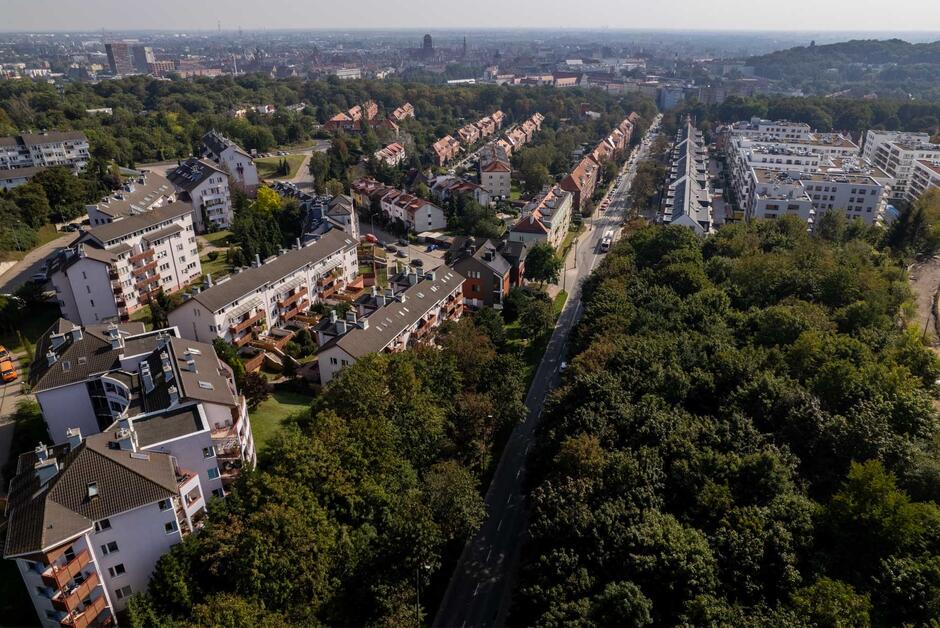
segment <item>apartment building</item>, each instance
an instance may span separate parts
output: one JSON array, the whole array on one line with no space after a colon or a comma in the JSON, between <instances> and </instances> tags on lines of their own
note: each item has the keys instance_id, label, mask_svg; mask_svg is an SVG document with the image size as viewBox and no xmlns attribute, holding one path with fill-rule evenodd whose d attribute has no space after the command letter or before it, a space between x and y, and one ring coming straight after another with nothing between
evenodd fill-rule
<instances>
[{"instance_id":1,"label":"apartment building","mask_svg":"<svg viewBox=\"0 0 940 628\"><path fill-rule=\"evenodd\" d=\"M92 227L111 223L117 220L142 213L175 202L177 198L177 191L167 178L155 173L142 171L135 176L126 179L118 190L101 199L98 203L86 205L86 210Z\"/></svg>"},{"instance_id":2,"label":"apartment building","mask_svg":"<svg viewBox=\"0 0 940 628\"><path fill-rule=\"evenodd\" d=\"M458 129L457 134L461 143L467 146L475 144L481 137L481 130L474 124L468 124Z\"/></svg>"},{"instance_id":3,"label":"apartment building","mask_svg":"<svg viewBox=\"0 0 940 628\"><path fill-rule=\"evenodd\" d=\"M465 305L475 309L486 307L501 306L511 287L511 265L501 253L495 243L487 239L461 238L455 240L451 249L451 267L465 278L462 289Z\"/></svg>"},{"instance_id":4,"label":"apartment building","mask_svg":"<svg viewBox=\"0 0 940 628\"><path fill-rule=\"evenodd\" d=\"M457 156L461 149L461 145L459 141L450 135L448 135L434 143L431 148L436 166L443 166Z\"/></svg>"},{"instance_id":5,"label":"apartment building","mask_svg":"<svg viewBox=\"0 0 940 628\"><path fill-rule=\"evenodd\" d=\"M371 294L360 297L344 319L336 318L335 313L318 325L317 332L319 346L318 363L321 384L326 385L343 369L365 356L373 353L402 351L419 343L432 341L434 332L444 321L459 319L463 311L463 299L462 284L466 279L455 270L442 267L422 275L411 273L393 280L390 287L381 293L374 287Z\"/></svg>"},{"instance_id":6,"label":"apartment building","mask_svg":"<svg viewBox=\"0 0 940 628\"><path fill-rule=\"evenodd\" d=\"M376 151L373 156L376 160L384 162L391 167L396 167L403 163L406 158L406 152L404 146L396 142L388 145L383 148Z\"/></svg>"},{"instance_id":7,"label":"apartment building","mask_svg":"<svg viewBox=\"0 0 940 628\"><path fill-rule=\"evenodd\" d=\"M915 201L930 189L940 189L940 161L922 160L917 160L914 165L910 183L906 192L905 199L909 202Z\"/></svg>"},{"instance_id":8,"label":"apartment building","mask_svg":"<svg viewBox=\"0 0 940 628\"><path fill-rule=\"evenodd\" d=\"M755 169L753 173L753 184L748 198L743 200L745 212L748 219L773 219L789 215L797 216L813 230L817 215L811 199L800 180L787 173L769 170Z\"/></svg>"},{"instance_id":9,"label":"apartment building","mask_svg":"<svg viewBox=\"0 0 940 628\"><path fill-rule=\"evenodd\" d=\"M79 131L51 131L40 133L33 133L7 137L0 137L0 170L61 166L69 168L76 172L85 166L90 159L89 144L85 134Z\"/></svg>"},{"instance_id":10,"label":"apartment building","mask_svg":"<svg viewBox=\"0 0 940 628\"><path fill-rule=\"evenodd\" d=\"M362 104L351 107L348 111L337 114L332 117L324 124L324 128L334 131L341 129L350 132L362 130L362 121L370 122L378 116L378 106L374 101L370 100Z\"/></svg>"},{"instance_id":11,"label":"apartment building","mask_svg":"<svg viewBox=\"0 0 940 628\"><path fill-rule=\"evenodd\" d=\"M508 236L509 242L518 242L529 244L545 241L557 249L563 242L569 230L573 209L573 195L558 184L545 191L542 195L525 206L521 218L511 229Z\"/></svg>"},{"instance_id":12,"label":"apartment building","mask_svg":"<svg viewBox=\"0 0 940 628\"><path fill-rule=\"evenodd\" d=\"M168 177L181 201L189 203L192 208L194 226L199 234L229 228L235 219L232 206L228 174L208 161L190 157L176 168L168 173Z\"/></svg>"},{"instance_id":13,"label":"apartment building","mask_svg":"<svg viewBox=\"0 0 940 628\"><path fill-rule=\"evenodd\" d=\"M0 170L0 190L9 190L29 182L37 173L41 172L45 168L39 167L23 167L14 169Z\"/></svg>"},{"instance_id":14,"label":"apartment building","mask_svg":"<svg viewBox=\"0 0 940 628\"><path fill-rule=\"evenodd\" d=\"M734 135L756 139L783 141L792 140L798 141L803 140L809 140L813 134L812 128L807 123L798 123L785 120L774 121L752 116L751 121L734 123L730 128Z\"/></svg>"},{"instance_id":15,"label":"apartment building","mask_svg":"<svg viewBox=\"0 0 940 628\"><path fill-rule=\"evenodd\" d=\"M442 203L461 196L470 198L482 206L488 206L491 201L490 193L479 184L451 175L441 175L432 179L429 183L429 188L431 196Z\"/></svg>"},{"instance_id":16,"label":"apartment building","mask_svg":"<svg viewBox=\"0 0 940 628\"><path fill-rule=\"evenodd\" d=\"M895 140L885 142L879 145L874 155L873 165L885 172L893 181L889 195L889 201L901 201L911 196L910 187L915 163L922 160L933 161L940 161L940 144L908 140Z\"/></svg>"},{"instance_id":17,"label":"apartment building","mask_svg":"<svg viewBox=\"0 0 940 628\"><path fill-rule=\"evenodd\" d=\"M669 182L663 202L662 221L667 224L680 225L691 229L700 235L712 232L714 224L710 186L707 169L708 159L708 151L702 133L692 124L691 120L686 120L685 124L678 130L669 173Z\"/></svg>"},{"instance_id":18,"label":"apartment building","mask_svg":"<svg viewBox=\"0 0 940 628\"><path fill-rule=\"evenodd\" d=\"M508 152L498 144L490 142L481 151L478 165L480 185L494 198L509 198L511 193L511 178L512 170Z\"/></svg>"},{"instance_id":19,"label":"apartment building","mask_svg":"<svg viewBox=\"0 0 940 628\"><path fill-rule=\"evenodd\" d=\"M389 189L380 199L381 208L386 217L390 220L398 221L408 230L418 234L428 231L436 231L446 228L447 220L444 211L436 205L409 193L395 189Z\"/></svg>"},{"instance_id":20,"label":"apartment building","mask_svg":"<svg viewBox=\"0 0 940 628\"><path fill-rule=\"evenodd\" d=\"M297 316L305 313L318 300L330 298L358 274L356 241L346 233L337 229L328 232L307 244L263 261L257 259L253 267L242 270L204 289L196 288L185 302L169 313L170 324L178 328L184 337L204 342L219 338L239 347L259 338L262 330L284 325Z\"/></svg>"},{"instance_id":21,"label":"apartment building","mask_svg":"<svg viewBox=\"0 0 940 628\"><path fill-rule=\"evenodd\" d=\"M600 174L600 168L597 162L590 157L584 157L575 167L572 171L559 182L560 187L572 194L573 209L580 212L592 199Z\"/></svg>"},{"instance_id":22,"label":"apartment building","mask_svg":"<svg viewBox=\"0 0 940 628\"><path fill-rule=\"evenodd\" d=\"M51 262L50 277L63 317L76 323L86 325L110 321L127 321L130 315L145 305L157 291L175 292L199 278L202 273L192 220L192 209L187 203L173 202L142 213L116 217L109 223L99 225L84 233L75 245L60 252Z\"/></svg>"},{"instance_id":23,"label":"apartment building","mask_svg":"<svg viewBox=\"0 0 940 628\"><path fill-rule=\"evenodd\" d=\"M259 184L257 169L250 155L239 146L213 129L202 137L201 157L206 158L233 177L236 183L249 195L254 195Z\"/></svg>"},{"instance_id":24,"label":"apartment building","mask_svg":"<svg viewBox=\"0 0 940 628\"><path fill-rule=\"evenodd\" d=\"M204 523L208 499L225 496L225 489L246 467L255 465L254 443L244 398L237 393L232 373L208 345L180 339L174 329L146 332L142 324L79 327L61 319L40 339L30 377L53 441L61 444L51 447L41 444L33 452L20 456L7 507L8 534L3 556L15 560L43 626L86 626L112 622L133 593L145 591L158 558Z\"/></svg>"},{"instance_id":25,"label":"apartment building","mask_svg":"<svg viewBox=\"0 0 940 628\"><path fill-rule=\"evenodd\" d=\"M896 141L904 143L919 144L929 144L931 137L928 133L878 130L868 130L865 136L861 156L863 160L869 163L874 163L875 156L882 145L887 143Z\"/></svg>"}]
</instances>

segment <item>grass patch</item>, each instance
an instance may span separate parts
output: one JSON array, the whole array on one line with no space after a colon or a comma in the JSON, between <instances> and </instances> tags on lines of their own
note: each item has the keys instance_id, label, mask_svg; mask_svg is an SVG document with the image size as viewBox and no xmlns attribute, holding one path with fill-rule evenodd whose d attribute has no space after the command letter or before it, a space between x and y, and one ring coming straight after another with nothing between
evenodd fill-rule
<instances>
[{"instance_id":1,"label":"grass patch","mask_svg":"<svg viewBox=\"0 0 940 628\"><path fill-rule=\"evenodd\" d=\"M142 322L147 330L153 330L153 323L151 310L149 305L145 305L130 315L129 320L132 322Z\"/></svg>"},{"instance_id":2,"label":"grass patch","mask_svg":"<svg viewBox=\"0 0 940 628\"><path fill-rule=\"evenodd\" d=\"M36 342L41 335L59 318L60 312L58 306L53 303L44 303L40 305L32 306L18 318L15 329L5 330L0 334L0 342L10 351L15 354L26 354L25 365L21 359L21 379L25 378L28 365L32 358Z\"/></svg>"},{"instance_id":3,"label":"grass patch","mask_svg":"<svg viewBox=\"0 0 940 628\"><path fill-rule=\"evenodd\" d=\"M67 233L58 231L54 224L47 224L37 229L37 242L35 247L25 251L6 251L0 252L0 261L20 261L31 251L56 239L64 235L68 235Z\"/></svg>"},{"instance_id":4,"label":"grass patch","mask_svg":"<svg viewBox=\"0 0 940 628\"><path fill-rule=\"evenodd\" d=\"M564 307L568 297L568 293L562 289L555 297L553 301L553 306L554 312L556 319L559 317Z\"/></svg>"},{"instance_id":5,"label":"grass patch","mask_svg":"<svg viewBox=\"0 0 940 628\"><path fill-rule=\"evenodd\" d=\"M291 179L295 177L305 158L303 154L292 154L287 156L263 158L255 160L259 177L266 178L274 178ZM286 159L289 167L289 173L285 175L278 174L278 170L281 162Z\"/></svg>"},{"instance_id":6,"label":"grass patch","mask_svg":"<svg viewBox=\"0 0 940 628\"><path fill-rule=\"evenodd\" d=\"M227 247L232 243L233 233L229 230L220 230L214 232L205 234L201 236L209 245L217 247Z\"/></svg>"},{"instance_id":7,"label":"grass patch","mask_svg":"<svg viewBox=\"0 0 940 628\"><path fill-rule=\"evenodd\" d=\"M213 280L231 273L231 269L228 263L224 251L219 253L215 260L211 260L206 256L201 256L200 261L203 277L210 272L213 276Z\"/></svg>"},{"instance_id":8,"label":"grass patch","mask_svg":"<svg viewBox=\"0 0 940 628\"><path fill-rule=\"evenodd\" d=\"M561 259L565 259L573 244L576 238L584 231L585 228L582 222L576 229L570 229L562 243L559 254Z\"/></svg>"},{"instance_id":9,"label":"grass patch","mask_svg":"<svg viewBox=\"0 0 940 628\"><path fill-rule=\"evenodd\" d=\"M268 399L263 402L255 409L250 411L250 418L256 449L260 452L270 440L280 429L283 422L289 417L308 410L313 397L296 392L275 390Z\"/></svg>"}]
</instances>

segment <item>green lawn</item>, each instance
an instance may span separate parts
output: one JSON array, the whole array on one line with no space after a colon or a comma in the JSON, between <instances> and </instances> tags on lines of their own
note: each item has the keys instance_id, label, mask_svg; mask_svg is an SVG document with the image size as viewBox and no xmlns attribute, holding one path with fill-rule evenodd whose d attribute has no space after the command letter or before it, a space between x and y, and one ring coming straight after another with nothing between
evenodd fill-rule
<instances>
[{"instance_id":1,"label":"green lawn","mask_svg":"<svg viewBox=\"0 0 940 628\"><path fill-rule=\"evenodd\" d=\"M555 297L553 303L554 310L556 318L560 315L564 307L568 297L568 293L562 289Z\"/></svg>"},{"instance_id":2,"label":"green lawn","mask_svg":"<svg viewBox=\"0 0 940 628\"><path fill-rule=\"evenodd\" d=\"M259 177L264 178L279 178L292 179L297 173L304 160L305 156L301 154L292 154L284 157L271 157L258 159L254 160L257 167ZM290 170L286 176L277 173L281 161L287 159Z\"/></svg>"},{"instance_id":3,"label":"green lawn","mask_svg":"<svg viewBox=\"0 0 940 628\"><path fill-rule=\"evenodd\" d=\"M203 275L211 273L214 280L231 273L231 269L226 259L226 253L220 252L214 261L205 256L199 257Z\"/></svg>"},{"instance_id":4,"label":"green lawn","mask_svg":"<svg viewBox=\"0 0 940 628\"><path fill-rule=\"evenodd\" d=\"M233 234L231 230L221 230L202 235L201 237L206 240L208 244L218 247L226 247L230 245Z\"/></svg>"},{"instance_id":5,"label":"green lawn","mask_svg":"<svg viewBox=\"0 0 940 628\"><path fill-rule=\"evenodd\" d=\"M37 232L37 241L36 245L32 250L50 242L66 234L67 233L58 231L54 224L48 224L39 228ZM0 260L5 261L17 261L22 260L29 251L4 251L0 253Z\"/></svg>"},{"instance_id":6,"label":"green lawn","mask_svg":"<svg viewBox=\"0 0 940 628\"><path fill-rule=\"evenodd\" d=\"M149 305L145 305L130 315L129 319L133 322L143 322L147 330L151 330L153 328L152 323L152 315Z\"/></svg>"},{"instance_id":7,"label":"green lawn","mask_svg":"<svg viewBox=\"0 0 940 628\"><path fill-rule=\"evenodd\" d=\"M275 390L267 400L263 402L256 408L250 411L250 419L254 438L257 450L262 450L270 439L276 434L284 420L291 416L305 411L309 408L313 397L296 392L282 391Z\"/></svg>"},{"instance_id":8,"label":"green lawn","mask_svg":"<svg viewBox=\"0 0 940 628\"><path fill-rule=\"evenodd\" d=\"M18 319L15 330L5 330L0 333L0 343L14 354L25 353L29 354L25 362L21 361L21 378L26 376L25 372L35 350L35 344L37 340L58 318L60 314L58 306L53 303L45 303L41 305L29 307L28 316L26 313ZM24 347L23 340L29 345Z\"/></svg>"}]
</instances>

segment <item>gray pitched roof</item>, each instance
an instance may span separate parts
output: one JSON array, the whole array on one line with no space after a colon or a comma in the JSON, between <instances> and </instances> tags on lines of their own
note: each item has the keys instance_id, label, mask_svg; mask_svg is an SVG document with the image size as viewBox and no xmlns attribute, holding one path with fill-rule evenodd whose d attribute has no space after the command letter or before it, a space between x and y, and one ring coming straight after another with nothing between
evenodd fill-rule
<instances>
[{"instance_id":1,"label":"gray pitched roof","mask_svg":"<svg viewBox=\"0 0 940 628\"><path fill-rule=\"evenodd\" d=\"M144 448L200 431L204 429L197 405L190 405L161 414L155 414L133 419L132 426L137 435L138 446Z\"/></svg>"},{"instance_id":2,"label":"gray pitched roof","mask_svg":"<svg viewBox=\"0 0 940 628\"><path fill-rule=\"evenodd\" d=\"M34 166L32 167L28 167L9 169L0 169L0 180L12 180L22 178L29 179L46 168L42 166Z\"/></svg>"},{"instance_id":3,"label":"gray pitched roof","mask_svg":"<svg viewBox=\"0 0 940 628\"><path fill-rule=\"evenodd\" d=\"M225 150L230 147L234 147L235 150L247 156L247 154L241 147L231 140L225 137L213 129L202 137L203 144L209 151L215 155L219 155Z\"/></svg>"},{"instance_id":4,"label":"gray pitched roof","mask_svg":"<svg viewBox=\"0 0 940 628\"><path fill-rule=\"evenodd\" d=\"M178 188L190 192L200 185L207 179L216 174L226 174L225 172L206 161L198 159L194 157L190 157L176 168L168 173L166 178Z\"/></svg>"},{"instance_id":5,"label":"gray pitched roof","mask_svg":"<svg viewBox=\"0 0 940 628\"><path fill-rule=\"evenodd\" d=\"M292 250L258 267L252 267L235 274L229 279L193 295L193 299L211 311L216 311L235 301L252 293L262 286L279 279L309 264L314 264L335 253L356 244L345 232L338 230L331 230L315 241L299 249Z\"/></svg>"},{"instance_id":6,"label":"gray pitched roof","mask_svg":"<svg viewBox=\"0 0 940 628\"><path fill-rule=\"evenodd\" d=\"M163 222L171 220L183 215L192 213L192 207L185 203L177 201L151 210L120 218L108 223L96 227L85 233L81 240L95 240L104 245L109 242L129 235L133 233L155 227Z\"/></svg>"},{"instance_id":7,"label":"gray pitched roof","mask_svg":"<svg viewBox=\"0 0 940 628\"><path fill-rule=\"evenodd\" d=\"M23 143L28 146L69 141L83 140L87 141L85 134L80 131L51 131L49 132L34 134L24 134L20 136Z\"/></svg>"},{"instance_id":8,"label":"gray pitched roof","mask_svg":"<svg viewBox=\"0 0 940 628\"><path fill-rule=\"evenodd\" d=\"M33 451L20 457L17 476L11 481L8 508L8 530L4 554L8 557L38 552L59 544L91 528L95 521L178 495L178 483L171 455L159 453L138 454L108 447L113 438L112 432L89 436L74 450L70 451L67 445L58 446L49 452L59 463L59 471L43 488L40 484L33 467L38 459ZM97 497L88 497L88 486L93 481L97 486Z\"/></svg>"},{"instance_id":9,"label":"gray pitched roof","mask_svg":"<svg viewBox=\"0 0 940 628\"><path fill-rule=\"evenodd\" d=\"M434 304L462 284L465 279L461 274L452 269L442 267L436 270L436 278L423 280L404 291L405 302L395 301L377 310L368 317L368 329L355 328L335 340L335 344L354 357L359 357L382 350L397 336L404 330L418 322Z\"/></svg>"}]
</instances>

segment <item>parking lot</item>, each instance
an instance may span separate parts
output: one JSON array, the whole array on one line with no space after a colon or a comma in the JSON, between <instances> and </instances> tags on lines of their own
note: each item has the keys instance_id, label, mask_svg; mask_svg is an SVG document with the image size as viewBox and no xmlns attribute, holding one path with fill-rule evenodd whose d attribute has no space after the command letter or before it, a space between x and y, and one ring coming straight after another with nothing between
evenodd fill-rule
<instances>
[{"instance_id":1,"label":"parking lot","mask_svg":"<svg viewBox=\"0 0 940 628\"><path fill-rule=\"evenodd\" d=\"M384 245L391 245L404 255L392 254L388 255L392 259L407 264L416 259L420 259L423 269L430 270L444 264L445 249L439 249L432 251L428 251L428 244L416 244L400 245L396 237L383 230L378 226L373 226L364 221L360 225L360 232L364 234L371 233Z\"/></svg>"}]
</instances>

